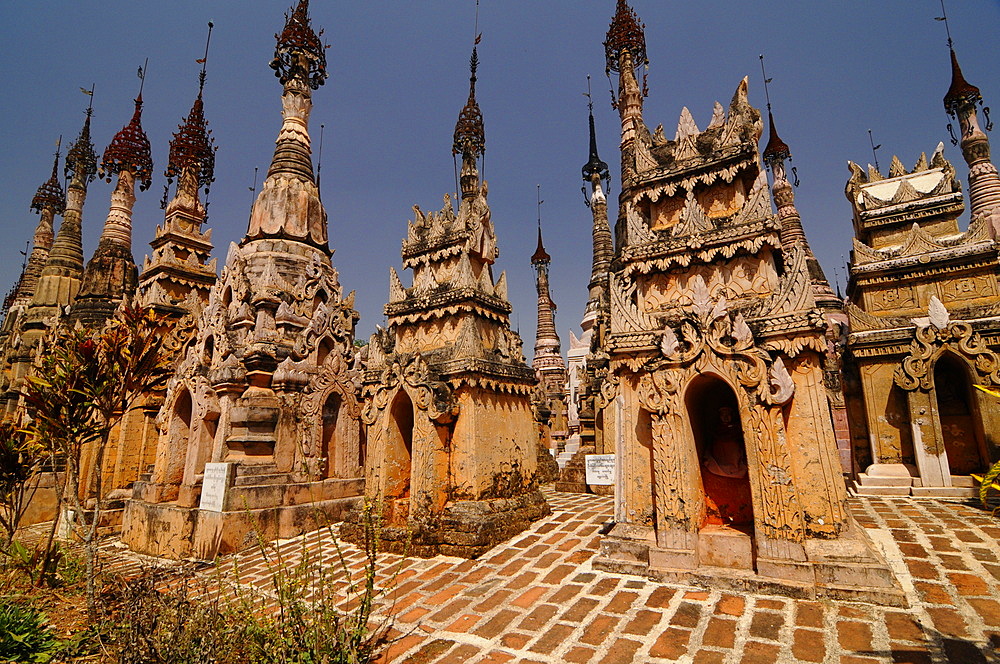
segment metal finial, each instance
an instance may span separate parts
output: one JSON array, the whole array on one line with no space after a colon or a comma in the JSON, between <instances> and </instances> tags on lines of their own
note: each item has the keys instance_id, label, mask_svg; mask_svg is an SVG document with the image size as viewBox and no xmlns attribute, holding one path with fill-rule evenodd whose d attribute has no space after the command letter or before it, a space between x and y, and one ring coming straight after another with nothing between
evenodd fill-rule
<instances>
[{"instance_id":1,"label":"metal finial","mask_svg":"<svg viewBox=\"0 0 1000 664\"><path fill-rule=\"evenodd\" d=\"M144 65L138 68L137 74L140 80L140 86L137 98L141 100L144 86L144 83L148 66L148 57L144 60Z\"/></svg>"},{"instance_id":2,"label":"metal finial","mask_svg":"<svg viewBox=\"0 0 1000 664\"><path fill-rule=\"evenodd\" d=\"M773 79L767 77L764 64L764 55L760 53L759 57L762 73L762 78L763 78L766 103L767 110L770 111L771 109L771 104L769 98L769 84Z\"/></svg>"},{"instance_id":3,"label":"metal finial","mask_svg":"<svg viewBox=\"0 0 1000 664\"><path fill-rule=\"evenodd\" d=\"M953 46L952 38L950 32L950 27L947 16L945 7L944 0L940 0L940 3L942 11L942 16L938 17L935 17L935 20L943 22L945 24L947 39L947 45L950 50Z\"/></svg>"},{"instance_id":4,"label":"metal finial","mask_svg":"<svg viewBox=\"0 0 1000 664\"><path fill-rule=\"evenodd\" d=\"M880 170L877 155L877 150L882 147L881 144L876 145L873 139L872 130L868 128L868 133L870 141L871 148L873 153L874 164L876 171L882 172Z\"/></svg>"},{"instance_id":5,"label":"metal finial","mask_svg":"<svg viewBox=\"0 0 1000 664\"><path fill-rule=\"evenodd\" d=\"M199 75L199 97L201 96L207 75L206 71L209 48L212 31L214 27L214 23L211 21L208 22L208 32L206 40L205 50L203 58L195 61L202 65Z\"/></svg>"},{"instance_id":6,"label":"metal finial","mask_svg":"<svg viewBox=\"0 0 1000 664\"><path fill-rule=\"evenodd\" d=\"M540 231L541 226L540 213L541 205L544 201L540 199L540 184L536 184L536 200L537 220L537 224Z\"/></svg>"},{"instance_id":7,"label":"metal finial","mask_svg":"<svg viewBox=\"0 0 1000 664\"><path fill-rule=\"evenodd\" d=\"M322 157L323 143L325 124L320 123L320 138L317 159L317 165L316 180L317 190L320 186L321 177Z\"/></svg>"},{"instance_id":8,"label":"metal finial","mask_svg":"<svg viewBox=\"0 0 1000 664\"><path fill-rule=\"evenodd\" d=\"M254 170L253 183L251 187L248 188L251 193L251 208L256 200L254 195L256 190L256 185L258 174L258 167L255 165Z\"/></svg>"},{"instance_id":9,"label":"metal finial","mask_svg":"<svg viewBox=\"0 0 1000 664\"><path fill-rule=\"evenodd\" d=\"M269 66L275 71L275 75L283 85L296 78L300 78L313 90L324 84L327 77L325 47L320 38L323 33L322 29L318 34L312 30L308 13L308 0L300 0L290 14L286 13L286 22L282 33L274 35L277 41L274 57Z\"/></svg>"}]
</instances>

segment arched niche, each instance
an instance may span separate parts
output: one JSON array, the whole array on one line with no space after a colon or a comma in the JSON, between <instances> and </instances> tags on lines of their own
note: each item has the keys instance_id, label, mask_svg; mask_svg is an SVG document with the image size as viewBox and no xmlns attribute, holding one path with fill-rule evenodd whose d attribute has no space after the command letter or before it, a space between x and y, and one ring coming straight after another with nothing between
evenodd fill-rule
<instances>
[{"instance_id":1,"label":"arched niche","mask_svg":"<svg viewBox=\"0 0 1000 664\"><path fill-rule=\"evenodd\" d=\"M702 374L693 380L686 391L685 406L697 452L705 503L705 511L702 526L734 528L748 534L753 534L753 507L747 455L737 396L727 382L712 374Z\"/></svg>"},{"instance_id":2,"label":"arched niche","mask_svg":"<svg viewBox=\"0 0 1000 664\"><path fill-rule=\"evenodd\" d=\"M656 522L656 486L654 468L654 451L652 425L652 414L647 410L640 408L636 421L636 439L639 444L629 478L625 481L631 483L632 494L640 499L634 502L637 506L637 522L655 528Z\"/></svg>"},{"instance_id":3,"label":"arched niche","mask_svg":"<svg viewBox=\"0 0 1000 664\"><path fill-rule=\"evenodd\" d=\"M327 398L323 405L321 413L321 445L320 454L325 461L324 477L333 477L337 471L335 459L337 454L338 430L342 400L339 394L332 392Z\"/></svg>"},{"instance_id":4,"label":"arched niche","mask_svg":"<svg viewBox=\"0 0 1000 664\"><path fill-rule=\"evenodd\" d=\"M982 423L969 372L964 362L950 353L943 353L934 364L934 389L937 409L942 435L942 441L947 457L951 475L966 475L983 471L986 466L986 460Z\"/></svg>"},{"instance_id":5,"label":"arched niche","mask_svg":"<svg viewBox=\"0 0 1000 664\"><path fill-rule=\"evenodd\" d=\"M191 395L188 389L184 388L180 390L175 399L171 408L167 436L170 446L169 455L167 459L167 469L163 476L167 484L180 484L183 479L185 459L191 435L193 407Z\"/></svg>"},{"instance_id":6,"label":"arched niche","mask_svg":"<svg viewBox=\"0 0 1000 664\"><path fill-rule=\"evenodd\" d=\"M390 501L397 501L409 498L411 481L413 444L414 414L413 403L405 390L400 389L394 398L389 409L388 416L384 465L385 474L384 478L385 498ZM394 509L394 516L401 517L406 508L400 505L400 509Z\"/></svg>"}]
</instances>

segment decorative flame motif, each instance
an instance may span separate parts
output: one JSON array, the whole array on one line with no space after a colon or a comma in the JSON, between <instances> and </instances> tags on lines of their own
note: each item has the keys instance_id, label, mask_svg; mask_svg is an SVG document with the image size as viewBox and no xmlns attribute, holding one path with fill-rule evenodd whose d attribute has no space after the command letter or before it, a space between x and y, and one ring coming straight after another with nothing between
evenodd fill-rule
<instances>
[{"instance_id":1,"label":"decorative flame motif","mask_svg":"<svg viewBox=\"0 0 1000 664\"><path fill-rule=\"evenodd\" d=\"M474 46L470 60L470 91L468 100L461 112L455 128L453 144L453 155L461 154L476 159L485 153L485 133L483 116L475 96L475 87L477 80L476 73L478 66L478 59L477 48Z\"/></svg>"},{"instance_id":2,"label":"decorative flame motif","mask_svg":"<svg viewBox=\"0 0 1000 664\"><path fill-rule=\"evenodd\" d=\"M131 120L113 139L105 150L100 168L100 175L110 183L112 175L128 171L133 174L142 191L147 190L151 184L153 165L149 140L142 128L141 123L142 98L140 94L135 101L135 111Z\"/></svg>"},{"instance_id":3,"label":"decorative flame motif","mask_svg":"<svg viewBox=\"0 0 1000 664\"><path fill-rule=\"evenodd\" d=\"M59 150L56 151L51 177L39 187L30 204L30 209L39 214L45 208L49 208L56 214L62 214L65 209L65 197L58 179L58 174Z\"/></svg>"},{"instance_id":4,"label":"decorative flame motif","mask_svg":"<svg viewBox=\"0 0 1000 664\"><path fill-rule=\"evenodd\" d=\"M616 13L611 22L604 44L606 55L606 66L608 71L620 72L620 59L622 52L627 51L632 57L632 62L634 67L644 66L648 64L644 31L645 25L640 23L634 10L628 6L626 0L618 0Z\"/></svg>"},{"instance_id":5,"label":"decorative flame motif","mask_svg":"<svg viewBox=\"0 0 1000 664\"><path fill-rule=\"evenodd\" d=\"M215 148L213 139L204 116L202 95L199 93L185 122L180 125L171 142L168 164L165 174L169 181L180 175L183 170L188 169L196 176L199 188L204 186L207 194L210 183L214 181Z\"/></svg>"},{"instance_id":6,"label":"decorative flame motif","mask_svg":"<svg viewBox=\"0 0 1000 664\"><path fill-rule=\"evenodd\" d=\"M281 35L275 34L277 42L274 58L270 65L283 85L296 78L301 78L314 90L325 83L327 77L325 49L319 38L322 32L318 35L312 30L308 13L308 0L300 0L290 15L286 13L286 22Z\"/></svg>"},{"instance_id":7,"label":"decorative flame motif","mask_svg":"<svg viewBox=\"0 0 1000 664\"><path fill-rule=\"evenodd\" d=\"M92 114L92 109L88 107L84 125L78 137L68 150L64 168L65 177L80 176L85 185L92 181L97 173L97 155L90 134L90 126Z\"/></svg>"}]
</instances>

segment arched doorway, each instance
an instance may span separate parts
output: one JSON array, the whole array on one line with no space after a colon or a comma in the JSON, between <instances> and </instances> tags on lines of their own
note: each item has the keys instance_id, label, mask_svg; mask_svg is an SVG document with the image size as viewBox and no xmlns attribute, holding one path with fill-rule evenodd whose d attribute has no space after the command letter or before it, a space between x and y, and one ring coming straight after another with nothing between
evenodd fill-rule
<instances>
[{"instance_id":1,"label":"arched doorway","mask_svg":"<svg viewBox=\"0 0 1000 664\"><path fill-rule=\"evenodd\" d=\"M193 406L190 392L184 388L175 399L168 430L169 452L170 456L167 460L167 471L164 476L165 483L178 485L183 481L184 467L191 431Z\"/></svg>"},{"instance_id":2,"label":"arched doorway","mask_svg":"<svg viewBox=\"0 0 1000 664\"><path fill-rule=\"evenodd\" d=\"M698 454L706 506L704 525L726 526L752 532L753 513L746 451L736 395L724 381L714 376L705 375L695 380L686 393L686 406Z\"/></svg>"},{"instance_id":3,"label":"arched doorway","mask_svg":"<svg viewBox=\"0 0 1000 664\"><path fill-rule=\"evenodd\" d=\"M940 424L951 475L968 475L985 469L983 453L982 436L975 406L975 399L968 373L960 360L949 354L944 354L936 361L934 369L934 383Z\"/></svg>"},{"instance_id":4,"label":"arched doorway","mask_svg":"<svg viewBox=\"0 0 1000 664\"><path fill-rule=\"evenodd\" d=\"M336 471L334 456L336 452L337 428L341 402L340 396L332 392L324 403L322 410L321 446L320 453L325 460L324 477L328 478L334 476Z\"/></svg>"},{"instance_id":5,"label":"arched doorway","mask_svg":"<svg viewBox=\"0 0 1000 664\"><path fill-rule=\"evenodd\" d=\"M405 523L408 513L408 505L410 493L414 415L413 404L406 392L401 389L393 400L389 413L389 425L386 432L387 438L385 465L385 495L391 511L387 516L387 523Z\"/></svg>"}]
</instances>

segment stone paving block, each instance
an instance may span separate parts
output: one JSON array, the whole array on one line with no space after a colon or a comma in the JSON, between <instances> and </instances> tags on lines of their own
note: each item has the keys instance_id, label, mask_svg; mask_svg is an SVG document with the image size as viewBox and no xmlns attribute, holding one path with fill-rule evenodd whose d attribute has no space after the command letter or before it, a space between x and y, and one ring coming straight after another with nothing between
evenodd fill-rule
<instances>
[{"instance_id":1,"label":"stone paving block","mask_svg":"<svg viewBox=\"0 0 1000 664\"><path fill-rule=\"evenodd\" d=\"M735 646L736 632L736 621L714 617L709 621L702 638L703 645L724 648L731 648Z\"/></svg>"},{"instance_id":2,"label":"stone paving block","mask_svg":"<svg viewBox=\"0 0 1000 664\"><path fill-rule=\"evenodd\" d=\"M584 643L594 646L598 646L604 642L613 631L620 621L619 617L605 614L601 614L588 621L585 626L580 640Z\"/></svg>"},{"instance_id":3,"label":"stone paving block","mask_svg":"<svg viewBox=\"0 0 1000 664\"><path fill-rule=\"evenodd\" d=\"M641 609L636 612L635 617L624 627L623 632L627 634L645 635L650 633L659 623L662 617L662 612Z\"/></svg>"},{"instance_id":4,"label":"stone paving block","mask_svg":"<svg viewBox=\"0 0 1000 664\"><path fill-rule=\"evenodd\" d=\"M512 605L524 609L534 606L545 594L549 593L551 589L546 587L534 587L527 590L511 602Z\"/></svg>"},{"instance_id":5,"label":"stone paving block","mask_svg":"<svg viewBox=\"0 0 1000 664\"><path fill-rule=\"evenodd\" d=\"M837 625L838 642L844 650L856 652L869 651L873 650L872 630L870 624L852 621L839 621Z\"/></svg>"},{"instance_id":6,"label":"stone paving block","mask_svg":"<svg viewBox=\"0 0 1000 664\"><path fill-rule=\"evenodd\" d=\"M743 652L743 657L739 664L775 664L780 653L780 649L777 645L763 643L758 641L748 641L744 647Z\"/></svg>"},{"instance_id":7,"label":"stone paving block","mask_svg":"<svg viewBox=\"0 0 1000 664\"><path fill-rule=\"evenodd\" d=\"M423 646L413 654L406 658L408 662L414 664L428 664L434 661L453 647L457 643L444 639L436 639Z\"/></svg>"},{"instance_id":8,"label":"stone paving block","mask_svg":"<svg viewBox=\"0 0 1000 664\"><path fill-rule=\"evenodd\" d=\"M555 624L542 633L542 635L528 649L534 652L549 654L565 642L573 631L573 627L567 625Z\"/></svg>"},{"instance_id":9,"label":"stone paving block","mask_svg":"<svg viewBox=\"0 0 1000 664\"><path fill-rule=\"evenodd\" d=\"M894 640L901 641L922 641L924 637L923 631L910 614L906 613L887 612L884 618L889 637Z\"/></svg>"},{"instance_id":10,"label":"stone paving block","mask_svg":"<svg viewBox=\"0 0 1000 664\"><path fill-rule=\"evenodd\" d=\"M798 660L804 662L823 662L826 655L826 649L823 632L801 628L795 630L793 638L792 651L793 656Z\"/></svg>"},{"instance_id":11,"label":"stone paving block","mask_svg":"<svg viewBox=\"0 0 1000 664\"><path fill-rule=\"evenodd\" d=\"M739 617L743 614L745 606L745 601L743 597L732 595L723 595L716 605L715 613L721 615L726 615Z\"/></svg>"},{"instance_id":12,"label":"stone paving block","mask_svg":"<svg viewBox=\"0 0 1000 664\"><path fill-rule=\"evenodd\" d=\"M646 605L651 608L666 608L671 600L677 592L675 589L664 586L660 586L655 588L646 602Z\"/></svg>"},{"instance_id":13,"label":"stone paving block","mask_svg":"<svg viewBox=\"0 0 1000 664\"><path fill-rule=\"evenodd\" d=\"M610 577L599 580L591 589L587 594L599 596L606 596L613 592L619 583L619 579L614 577Z\"/></svg>"},{"instance_id":14,"label":"stone paving block","mask_svg":"<svg viewBox=\"0 0 1000 664\"><path fill-rule=\"evenodd\" d=\"M578 600L560 616L560 620L573 623L581 623L592 610L600 603L593 599L584 597Z\"/></svg>"},{"instance_id":15,"label":"stone paving block","mask_svg":"<svg viewBox=\"0 0 1000 664\"><path fill-rule=\"evenodd\" d=\"M526 616L521 620L518 626L526 631L534 632L542 629L555 615L558 611L558 606L547 604L536 607Z\"/></svg>"},{"instance_id":16,"label":"stone paving block","mask_svg":"<svg viewBox=\"0 0 1000 664\"><path fill-rule=\"evenodd\" d=\"M585 664L591 661L596 653L597 652L589 648L581 647L574 647L567 652L562 658L562 661L572 664Z\"/></svg>"},{"instance_id":17,"label":"stone paving block","mask_svg":"<svg viewBox=\"0 0 1000 664\"><path fill-rule=\"evenodd\" d=\"M676 626L692 628L696 626L701 616L702 609L699 605L685 601L680 604L670 621L671 624Z\"/></svg>"},{"instance_id":18,"label":"stone paving block","mask_svg":"<svg viewBox=\"0 0 1000 664\"><path fill-rule=\"evenodd\" d=\"M779 641L780 631L784 624L784 615L768 611L759 611L754 613L750 627L749 633L752 637L774 641Z\"/></svg>"},{"instance_id":19,"label":"stone paving block","mask_svg":"<svg viewBox=\"0 0 1000 664\"><path fill-rule=\"evenodd\" d=\"M519 614L513 610L503 609L486 622L477 627L473 633L487 639L492 639L504 632L507 627Z\"/></svg>"},{"instance_id":20,"label":"stone paving block","mask_svg":"<svg viewBox=\"0 0 1000 664\"><path fill-rule=\"evenodd\" d=\"M636 601L639 595L635 592L618 591L604 609L611 613L624 614L631 608Z\"/></svg>"},{"instance_id":21,"label":"stone paving block","mask_svg":"<svg viewBox=\"0 0 1000 664\"><path fill-rule=\"evenodd\" d=\"M674 627L667 627L659 636L650 648L649 653L651 657L656 657L668 659L677 659L687 652L690 639L692 634L691 630Z\"/></svg>"},{"instance_id":22,"label":"stone paving block","mask_svg":"<svg viewBox=\"0 0 1000 664\"><path fill-rule=\"evenodd\" d=\"M466 633L480 620L480 616L473 614L464 614L443 630L450 632Z\"/></svg>"},{"instance_id":23,"label":"stone paving block","mask_svg":"<svg viewBox=\"0 0 1000 664\"><path fill-rule=\"evenodd\" d=\"M508 632L502 636L500 642L506 647L516 650L522 650L534 636L518 632Z\"/></svg>"}]
</instances>

